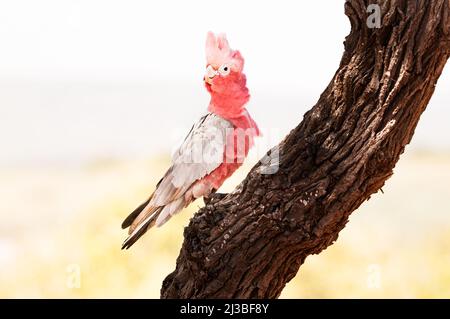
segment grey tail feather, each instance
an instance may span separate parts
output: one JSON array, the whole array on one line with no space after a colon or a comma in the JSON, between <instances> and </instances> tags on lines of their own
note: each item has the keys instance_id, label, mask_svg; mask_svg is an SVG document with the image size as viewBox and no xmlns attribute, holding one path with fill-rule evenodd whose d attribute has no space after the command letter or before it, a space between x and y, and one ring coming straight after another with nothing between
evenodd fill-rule
<instances>
[{"instance_id":1,"label":"grey tail feather","mask_svg":"<svg viewBox=\"0 0 450 319\"><path fill-rule=\"evenodd\" d=\"M132 213L128 215L121 225L122 229L128 228L132 223L135 219L140 213L147 205L150 201L152 197L149 198L149 199L137 207Z\"/></svg>"},{"instance_id":2,"label":"grey tail feather","mask_svg":"<svg viewBox=\"0 0 450 319\"><path fill-rule=\"evenodd\" d=\"M126 218L121 225L122 229L124 229L130 226L134 220L140 213L148 204L151 200L153 196L153 193L145 202L140 205L130 214ZM159 185L160 185L164 178L164 177L160 179L156 186L157 189Z\"/></svg>"},{"instance_id":3,"label":"grey tail feather","mask_svg":"<svg viewBox=\"0 0 450 319\"><path fill-rule=\"evenodd\" d=\"M141 226L139 226L139 230L136 232L129 235L127 239L123 242L122 247L122 249L128 249L149 229L153 226L163 207L161 207L156 210L146 222Z\"/></svg>"}]
</instances>

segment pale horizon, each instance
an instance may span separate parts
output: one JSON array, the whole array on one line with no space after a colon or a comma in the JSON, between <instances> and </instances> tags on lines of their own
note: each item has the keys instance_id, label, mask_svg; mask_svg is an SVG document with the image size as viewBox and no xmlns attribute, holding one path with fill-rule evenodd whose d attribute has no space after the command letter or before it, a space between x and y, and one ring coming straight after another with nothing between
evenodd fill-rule
<instances>
[{"instance_id":1,"label":"pale horizon","mask_svg":"<svg viewBox=\"0 0 450 319\"><path fill-rule=\"evenodd\" d=\"M325 5L319 2L305 4L294 1L269 2L201 1L193 5L184 2L170 1L159 3L144 1L52 1L0 1L0 113L0 147L2 151L0 165L62 165L104 158L131 159L146 158L170 152L198 118L206 111L209 97L201 82L205 69L204 43L207 31L226 32L231 46L241 51L246 61L245 67L251 98L248 109L266 135L276 130L280 140L301 121L303 114L315 104L337 69L343 52L343 41L349 30L349 22L344 13L343 1L330 2ZM435 152L450 152L450 127L447 122L450 117L450 71L447 67L440 79L433 97L419 124L409 149L428 150ZM272 146L278 142L272 139L261 143Z\"/></svg>"}]
</instances>

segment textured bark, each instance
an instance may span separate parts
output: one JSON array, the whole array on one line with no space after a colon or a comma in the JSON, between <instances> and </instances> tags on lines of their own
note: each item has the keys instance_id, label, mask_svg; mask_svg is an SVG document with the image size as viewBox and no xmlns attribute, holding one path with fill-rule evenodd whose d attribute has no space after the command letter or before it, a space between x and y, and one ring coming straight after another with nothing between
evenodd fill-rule
<instances>
[{"instance_id":1,"label":"textured bark","mask_svg":"<svg viewBox=\"0 0 450 319\"><path fill-rule=\"evenodd\" d=\"M433 93L437 81L450 54L450 0L381 0L382 24L380 29L371 29L366 26L368 4L377 1L351 0L345 2L345 11L351 21L351 32L345 42L345 50L338 70L315 106L304 115L304 119L279 145L280 158L279 171L270 175L260 174L261 163L257 164L235 191L222 198L215 198L194 216L183 234L185 238L177 263L176 270L165 279L161 292L161 298L275 298L279 296L286 283L293 278L308 255L317 254L333 243L348 221L349 215L373 194L379 190L393 173L393 169L413 135L415 128Z\"/></svg>"}]
</instances>

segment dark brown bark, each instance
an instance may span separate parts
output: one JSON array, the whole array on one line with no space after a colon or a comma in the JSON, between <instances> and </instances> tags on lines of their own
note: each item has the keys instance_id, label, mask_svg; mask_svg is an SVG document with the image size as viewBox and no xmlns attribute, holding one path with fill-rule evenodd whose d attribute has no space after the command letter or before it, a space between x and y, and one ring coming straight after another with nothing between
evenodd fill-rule
<instances>
[{"instance_id":1,"label":"dark brown bark","mask_svg":"<svg viewBox=\"0 0 450 319\"><path fill-rule=\"evenodd\" d=\"M279 144L280 164L278 172L270 175L259 174L260 164L256 165L234 192L221 199L215 198L194 216L184 233L185 238L177 263L176 270L165 279L161 292L161 298L275 298L279 296L286 283L293 278L308 255L317 254L334 242L348 221L348 216L373 194L379 190L393 173L393 169L413 135L416 126L432 95L437 81L450 54L450 0L381 0L382 24L380 29L370 29L366 24L368 4L377 1L351 0L345 2L345 11L351 21L351 32L345 42L345 50L338 70L315 106L305 114L303 121Z\"/></svg>"}]
</instances>

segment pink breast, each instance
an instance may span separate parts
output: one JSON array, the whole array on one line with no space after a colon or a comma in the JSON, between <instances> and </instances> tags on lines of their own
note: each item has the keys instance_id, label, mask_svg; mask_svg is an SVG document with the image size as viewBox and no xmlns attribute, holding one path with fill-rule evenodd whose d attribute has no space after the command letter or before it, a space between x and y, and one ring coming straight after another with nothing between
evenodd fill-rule
<instances>
[{"instance_id":1,"label":"pink breast","mask_svg":"<svg viewBox=\"0 0 450 319\"><path fill-rule=\"evenodd\" d=\"M202 195L208 195L211 188L218 189L226 179L230 177L243 163L254 143L254 137L259 136L260 132L256 124L245 109L241 116L228 119L234 126L233 131L228 133L224 156L224 162L209 174L195 183L197 188L206 192Z\"/></svg>"}]
</instances>

